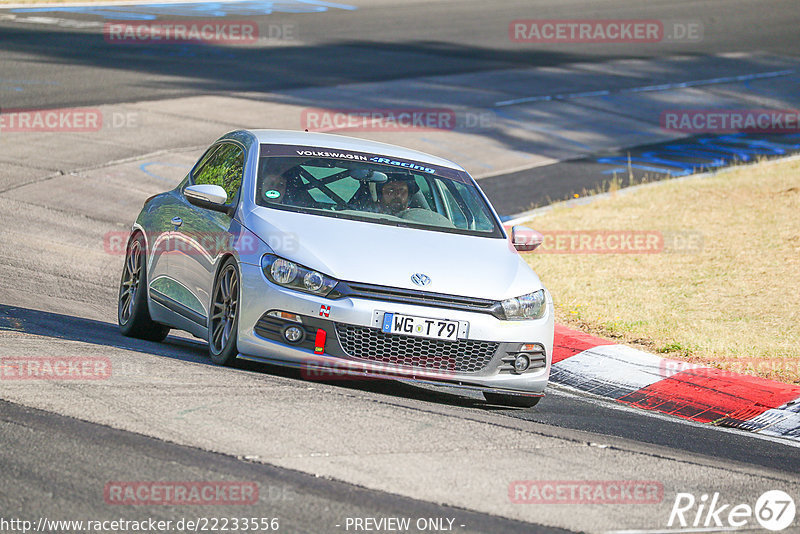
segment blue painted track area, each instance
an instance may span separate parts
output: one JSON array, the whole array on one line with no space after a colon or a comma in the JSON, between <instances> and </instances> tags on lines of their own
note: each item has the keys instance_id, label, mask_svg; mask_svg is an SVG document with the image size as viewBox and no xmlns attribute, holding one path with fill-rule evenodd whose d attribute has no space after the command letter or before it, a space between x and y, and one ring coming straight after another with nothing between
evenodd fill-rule
<instances>
[{"instance_id":1,"label":"blue painted track area","mask_svg":"<svg viewBox=\"0 0 800 534\"><path fill-rule=\"evenodd\" d=\"M35 13L52 12L92 15L115 20L152 20L166 16L203 17L253 16L281 13L320 13L331 9L356 10L356 6L317 0L283 0L279 1L259 0L243 0L245 1L223 2L160 3L133 5L60 6L33 8L19 8L8 11L12 13Z\"/></svg>"}]
</instances>

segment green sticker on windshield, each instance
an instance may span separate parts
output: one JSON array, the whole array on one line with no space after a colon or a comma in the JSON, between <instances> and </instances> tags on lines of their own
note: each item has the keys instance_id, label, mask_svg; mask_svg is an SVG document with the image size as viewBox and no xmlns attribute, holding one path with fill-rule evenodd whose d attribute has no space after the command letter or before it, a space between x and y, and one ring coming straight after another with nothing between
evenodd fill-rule
<instances>
[{"instance_id":1,"label":"green sticker on windshield","mask_svg":"<svg viewBox=\"0 0 800 534\"><path fill-rule=\"evenodd\" d=\"M276 190L269 190L264 193L265 198L273 199L277 198L281 196L280 192Z\"/></svg>"}]
</instances>

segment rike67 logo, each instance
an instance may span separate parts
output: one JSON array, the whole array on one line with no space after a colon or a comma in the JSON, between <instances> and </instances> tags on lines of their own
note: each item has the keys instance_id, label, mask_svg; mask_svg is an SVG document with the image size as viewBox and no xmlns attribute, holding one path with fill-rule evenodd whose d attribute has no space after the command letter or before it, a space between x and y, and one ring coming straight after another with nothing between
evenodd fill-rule
<instances>
[{"instance_id":1,"label":"rike67 logo","mask_svg":"<svg viewBox=\"0 0 800 534\"><path fill-rule=\"evenodd\" d=\"M677 493L667 526L692 527L702 527L703 531L723 527L731 527L730 531L745 527L754 528L753 519L763 528L772 531L781 531L793 524L796 512L795 503L791 496L780 490L772 490L764 493L757 499L754 506L744 503L736 504L726 503L717 491L711 495L704 494L698 499L690 493Z\"/></svg>"}]
</instances>

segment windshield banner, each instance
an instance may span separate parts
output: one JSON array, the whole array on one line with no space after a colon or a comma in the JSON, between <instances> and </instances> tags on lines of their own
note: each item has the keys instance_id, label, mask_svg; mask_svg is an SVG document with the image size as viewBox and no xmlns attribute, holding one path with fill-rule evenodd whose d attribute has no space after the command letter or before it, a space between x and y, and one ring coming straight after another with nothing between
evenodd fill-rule
<instances>
[{"instance_id":1,"label":"windshield banner","mask_svg":"<svg viewBox=\"0 0 800 534\"><path fill-rule=\"evenodd\" d=\"M433 174L465 183L470 183L465 172L455 169L438 165L378 154L309 146L261 144L260 151L260 157L288 157L325 158L363 162L395 167L399 170L406 170L421 174Z\"/></svg>"}]
</instances>

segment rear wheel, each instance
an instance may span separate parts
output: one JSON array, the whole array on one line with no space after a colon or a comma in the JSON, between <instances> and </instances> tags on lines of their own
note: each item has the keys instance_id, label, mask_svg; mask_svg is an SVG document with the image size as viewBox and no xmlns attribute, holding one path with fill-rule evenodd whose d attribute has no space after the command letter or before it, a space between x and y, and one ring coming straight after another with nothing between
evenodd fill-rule
<instances>
[{"instance_id":1,"label":"rear wheel","mask_svg":"<svg viewBox=\"0 0 800 534\"><path fill-rule=\"evenodd\" d=\"M539 401L541 397L528 396L524 395L502 394L489 392L482 392L487 402L491 404L513 407L527 408L534 407Z\"/></svg>"},{"instance_id":2,"label":"rear wheel","mask_svg":"<svg viewBox=\"0 0 800 534\"><path fill-rule=\"evenodd\" d=\"M228 258L220 270L214 285L209 323L209 350L212 361L221 365L233 365L238 354L237 339L240 294L239 273L236 262L233 258Z\"/></svg>"},{"instance_id":3,"label":"rear wheel","mask_svg":"<svg viewBox=\"0 0 800 534\"><path fill-rule=\"evenodd\" d=\"M137 234L128 244L120 285L118 301L118 322L121 333L125 336L159 342L163 340L169 332L170 328L153 321L149 313L146 294L147 289L146 256L145 252L146 246L142 234Z\"/></svg>"}]
</instances>

